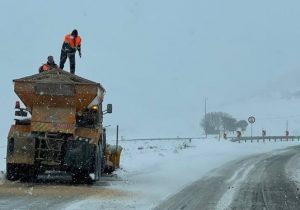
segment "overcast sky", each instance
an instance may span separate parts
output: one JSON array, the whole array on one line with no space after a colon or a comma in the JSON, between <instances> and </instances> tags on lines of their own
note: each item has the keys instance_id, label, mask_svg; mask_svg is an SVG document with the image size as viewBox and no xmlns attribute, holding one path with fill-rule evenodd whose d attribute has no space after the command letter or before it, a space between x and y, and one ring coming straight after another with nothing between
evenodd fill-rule
<instances>
[{"instance_id":1,"label":"overcast sky","mask_svg":"<svg viewBox=\"0 0 300 210\"><path fill-rule=\"evenodd\" d=\"M240 109L234 104L247 102L247 98L256 96L263 92L272 91L274 87L288 87L293 80L293 88L297 89L298 80L291 72L299 76L300 34L300 1L253 0L249 1L233 0L212 0L208 1L196 0L136 0L84 1L34 0L18 1L0 1L1 78L1 134L4 139L10 125L13 121L14 103L17 98L13 92L13 79L37 73L39 67L50 54L54 56L57 63L59 63L60 50L64 35L77 28L82 38L82 58L76 57L77 66L76 74L101 83L107 89L105 103L113 103L113 114L105 116L105 124L114 128L119 123L121 130L120 135L126 138L176 136L197 136L201 134L199 123L204 113L204 98L208 98L208 111L219 111L234 110L237 118L249 116L249 110ZM66 64L66 71L70 67ZM281 78L290 78L282 81ZM278 85L278 80L283 82Z\"/></svg>"}]
</instances>

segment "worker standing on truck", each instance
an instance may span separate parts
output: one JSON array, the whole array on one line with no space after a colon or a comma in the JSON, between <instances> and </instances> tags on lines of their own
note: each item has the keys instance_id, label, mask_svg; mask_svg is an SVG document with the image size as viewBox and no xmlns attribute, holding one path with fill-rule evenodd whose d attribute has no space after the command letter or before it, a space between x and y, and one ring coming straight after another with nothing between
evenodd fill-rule
<instances>
[{"instance_id":1,"label":"worker standing on truck","mask_svg":"<svg viewBox=\"0 0 300 210\"><path fill-rule=\"evenodd\" d=\"M39 67L39 73L46 71L52 70L53 69L57 69L58 67L58 66L54 61L54 60L53 56L49 55L51 56L48 56L47 61L48 62Z\"/></svg>"},{"instance_id":2,"label":"worker standing on truck","mask_svg":"<svg viewBox=\"0 0 300 210\"><path fill-rule=\"evenodd\" d=\"M63 69L64 67L65 61L66 63L67 58L69 58L70 66L70 73L75 74L75 56L76 50L78 50L80 58L81 58L81 38L78 34L78 30L74 29L71 34L67 34L64 39L64 41L62 45L60 60L60 68Z\"/></svg>"}]
</instances>

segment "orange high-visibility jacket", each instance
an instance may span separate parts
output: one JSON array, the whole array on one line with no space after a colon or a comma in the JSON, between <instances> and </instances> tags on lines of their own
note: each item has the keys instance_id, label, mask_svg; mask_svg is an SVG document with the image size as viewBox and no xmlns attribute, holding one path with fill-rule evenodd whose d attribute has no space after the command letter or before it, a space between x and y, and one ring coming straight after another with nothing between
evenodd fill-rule
<instances>
[{"instance_id":1,"label":"orange high-visibility jacket","mask_svg":"<svg viewBox=\"0 0 300 210\"><path fill-rule=\"evenodd\" d=\"M75 49L76 49L80 48L81 42L81 38L82 37L78 36L74 38L71 34L67 34L64 39L64 42L69 44L70 46L71 47Z\"/></svg>"},{"instance_id":2,"label":"orange high-visibility jacket","mask_svg":"<svg viewBox=\"0 0 300 210\"><path fill-rule=\"evenodd\" d=\"M42 69L42 71L48 71L50 68L51 67L47 64L43 64Z\"/></svg>"},{"instance_id":3,"label":"orange high-visibility jacket","mask_svg":"<svg viewBox=\"0 0 300 210\"><path fill-rule=\"evenodd\" d=\"M40 65L39 72L41 72L47 71L58 68L57 64L54 63L50 64L48 62L46 63L41 66Z\"/></svg>"}]
</instances>

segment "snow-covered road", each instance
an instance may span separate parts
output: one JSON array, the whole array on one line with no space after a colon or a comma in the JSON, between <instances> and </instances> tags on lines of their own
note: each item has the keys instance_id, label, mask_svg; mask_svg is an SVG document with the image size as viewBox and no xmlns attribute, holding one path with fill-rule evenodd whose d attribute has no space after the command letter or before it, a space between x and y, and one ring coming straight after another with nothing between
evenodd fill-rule
<instances>
[{"instance_id":1,"label":"snow-covered road","mask_svg":"<svg viewBox=\"0 0 300 210\"><path fill-rule=\"evenodd\" d=\"M73 186L61 184L44 184L12 183L4 181L0 181L0 204L1 209L40 209L41 206L48 209L86 209L87 205L89 209L120 209L124 210L129 209L152 209L168 198L174 195L192 183L202 178L211 171L231 161L238 160L251 155L257 155L262 154L291 146L299 145L299 142L232 143L227 141L214 139L209 139L205 140L192 140L191 142L179 140L173 141L121 141L120 143L124 148L121 159L121 169L115 173L118 177L117 181L113 179L105 179L93 186L84 186L86 185ZM243 183L244 179L253 167L253 161L250 165L241 162L242 169L230 172L228 182L232 182ZM220 190L221 205L228 205L232 197L227 191L228 196L222 197L222 193ZM3 163L0 167L4 170L5 167ZM297 179L296 174L293 179Z\"/></svg>"},{"instance_id":2,"label":"snow-covered road","mask_svg":"<svg viewBox=\"0 0 300 210\"><path fill-rule=\"evenodd\" d=\"M291 174L286 173L287 166L291 167L290 161L291 159L300 161L300 146L287 149L260 155L256 155L240 160L229 163L212 172L209 176L205 177L200 180L193 183L155 208L155 210L182 210L180 209L191 210L199 209L208 210L241 209L245 210L252 209L258 210L271 209L277 210L288 209L295 210L300 208L299 189L295 181L291 181Z\"/></svg>"}]
</instances>

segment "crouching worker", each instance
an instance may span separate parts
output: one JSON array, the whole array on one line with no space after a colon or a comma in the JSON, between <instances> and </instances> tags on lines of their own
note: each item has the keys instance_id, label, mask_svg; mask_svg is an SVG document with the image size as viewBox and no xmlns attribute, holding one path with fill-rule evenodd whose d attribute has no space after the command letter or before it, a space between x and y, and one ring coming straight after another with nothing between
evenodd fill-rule
<instances>
[{"instance_id":1,"label":"crouching worker","mask_svg":"<svg viewBox=\"0 0 300 210\"><path fill-rule=\"evenodd\" d=\"M52 70L53 69L57 69L58 67L58 66L54 61L54 60L53 56L48 56L47 61L48 62L39 67L39 73L46 71Z\"/></svg>"}]
</instances>

